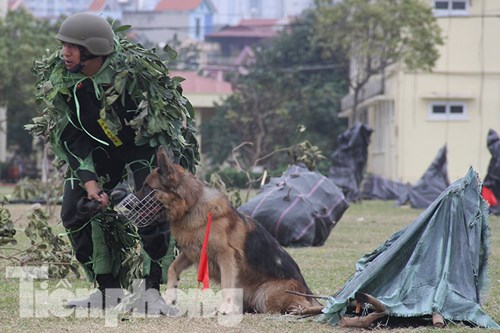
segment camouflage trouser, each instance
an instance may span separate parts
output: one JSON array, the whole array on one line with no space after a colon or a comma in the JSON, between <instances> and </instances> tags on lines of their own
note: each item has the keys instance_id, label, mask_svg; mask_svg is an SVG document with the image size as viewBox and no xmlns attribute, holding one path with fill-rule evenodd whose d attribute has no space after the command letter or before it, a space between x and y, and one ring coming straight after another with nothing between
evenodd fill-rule
<instances>
[{"instance_id":1,"label":"camouflage trouser","mask_svg":"<svg viewBox=\"0 0 500 333\"><path fill-rule=\"evenodd\" d=\"M115 272L111 264L116 261L112 259L112 252L107 244L105 235L96 216L81 214L77 208L78 201L87 196L86 192L80 184L68 175L64 185L64 190L61 214L62 222L67 231L77 259L84 267L92 281L96 274L107 274ZM141 188L144 181L156 163L154 149L141 147L136 147L116 154L104 153L100 154L96 153L94 157L96 171L99 177L104 177L106 181L103 187L108 194L125 179L137 190ZM144 259L160 262L166 257L169 246L170 234L168 222L160 219L156 224L138 230L143 249L147 254ZM145 274L149 274L149 269L145 269Z\"/></svg>"}]
</instances>

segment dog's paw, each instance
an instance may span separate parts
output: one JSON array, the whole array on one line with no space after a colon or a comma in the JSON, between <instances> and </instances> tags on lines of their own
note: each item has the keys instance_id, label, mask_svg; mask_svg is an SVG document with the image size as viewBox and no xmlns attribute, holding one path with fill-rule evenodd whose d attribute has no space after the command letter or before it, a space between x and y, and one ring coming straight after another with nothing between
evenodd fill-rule
<instances>
[{"instance_id":1,"label":"dog's paw","mask_svg":"<svg viewBox=\"0 0 500 333\"><path fill-rule=\"evenodd\" d=\"M218 309L218 314L223 315L227 315L238 314L241 312L239 308L235 305L229 302L225 302L221 304Z\"/></svg>"},{"instance_id":2,"label":"dog's paw","mask_svg":"<svg viewBox=\"0 0 500 333\"><path fill-rule=\"evenodd\" d=\"M164 298L165 302L169 305L175 305L177 301L177 292L176 288L168 288L166 290Z\"/></svg>"},{"instance_id":3,"label":"dog's paw","mask_svg":"<svg viewBox=\"0 0 500 333\"><path fill-rule=\"evenodd\" d=\"M301 306L292 306L285 312L292 315L302 315L303 307Z\"/></svg>"}]
</instances>

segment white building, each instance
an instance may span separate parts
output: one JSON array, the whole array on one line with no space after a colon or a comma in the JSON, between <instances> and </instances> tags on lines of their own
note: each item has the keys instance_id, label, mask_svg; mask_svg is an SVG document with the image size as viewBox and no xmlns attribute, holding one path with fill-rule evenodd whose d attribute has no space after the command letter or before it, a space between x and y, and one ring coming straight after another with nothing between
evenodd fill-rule
<instances>
[{"instance_id":1,"label":"white building","mask_svg":"<svg viewBox=\"0 0 500 333\"><path fill-rule=\"evenodd\" d=\"M29 9L32 14L36 17L51 19L56 19L62 15L69 15L73 13L78 12L86 11L92 1L93 0L28 0L24 0L24 5Z\"/></svg>"},{"instance_id":2,"label":"white building","mask_svg":"<svg viewBox=\"0 0 500 333\"><path fill-rule=\"evenodd\" d=\"M314 0L211 0L217 10L215 14L213 23L216 28L228 25L236 25L243 19L249 19L253 18L260 19L267 19L282 18L290 16L297 16L304 10L314 5Z\"/></svg>"}]
</instances>

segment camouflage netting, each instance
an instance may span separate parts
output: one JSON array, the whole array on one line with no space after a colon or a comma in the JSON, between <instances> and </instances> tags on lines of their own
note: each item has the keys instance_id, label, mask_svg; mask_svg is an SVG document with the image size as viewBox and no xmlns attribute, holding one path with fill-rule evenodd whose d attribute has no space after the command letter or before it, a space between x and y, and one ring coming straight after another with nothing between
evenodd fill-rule
<instances>
[{"instance_id":1,"label":"camouflage netting","mask_svg":"<svg viewBox=\"0 0 500 333\"><path fill-rule=\"evenodd\" d=\"M481 309L481 298L487 286L487 265L489 250L489 230L487 205L481 196L480 181L475 171L471 168L465 177L452 184L411 224L395 234L372 252L362 257L356 264L356 271L340 291L330 298L323 310L322 320L336 325L347 312L350 301L354 299L356 292L368 293L384 304L390 319L385 319L388 324L397 317L409 321L414 317L431 316L435 313L441 314L446 321L463 322L475 326L500 329L499 325Z\"/></svg>"}]
</instances>

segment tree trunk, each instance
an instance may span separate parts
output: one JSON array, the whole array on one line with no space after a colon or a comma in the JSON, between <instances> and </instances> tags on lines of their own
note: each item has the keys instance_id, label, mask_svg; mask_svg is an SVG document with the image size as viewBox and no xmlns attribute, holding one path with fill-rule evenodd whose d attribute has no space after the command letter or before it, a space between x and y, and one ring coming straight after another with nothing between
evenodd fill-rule
<instances>
[{"instance_id":1,"label":"tree trunk","mask_svg":"<svg viewBox=\"0 0 500 333\"><path fill-rule=\"evenodd\" d=\"M0 125L1 123L0 132L0 162L6 162L7 156L7 106L0 106Z\"/></svg>"}]
</instances>

